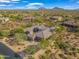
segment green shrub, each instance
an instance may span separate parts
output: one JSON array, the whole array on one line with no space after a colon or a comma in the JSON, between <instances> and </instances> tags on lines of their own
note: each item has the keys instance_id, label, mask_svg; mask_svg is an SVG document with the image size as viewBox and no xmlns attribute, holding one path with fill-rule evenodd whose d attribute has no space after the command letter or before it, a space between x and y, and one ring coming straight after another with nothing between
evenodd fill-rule
<instances>
[{"instance_id":1,"label":"green shrub","mask_svg":"<svg viewBox=\"0 0 79 59\"><path fill-rule=\"evenodd\" d=\"M17 28L13 31L15 31L15 33L24 33L24 32L23 28Z\"/></svg>"},{"instance_id":2,"label":"green shrub","mask_svg":"<svg viewBox=\"0 0 79 59\"><path fill-rule=\"evenodd\" d=\"M34 22L41 23L42 23L46 21L44 17L39 16L38 18L37 16Z\"/></svg>"},{"instance_id":3,"label":"green shrub","mask_svg":"<svg viewBox=\"0 0 79 59\"><path fill-rule=\"evenodd\" d=\"M45 48L49 46L49 41L48 40L44 40L44 39L40 41L40 44L41 48Z\"/></svg>"},{"instance_id":4,"label":"green shrub","mask_svg":"<svg viewBox=\"0 0 79 59\"><path fill-rule=\"evenodd\" d=\"M28 46L25 50L26 53L29 54L34 54L41 48L39 46L35 45L30 45L32 46Z\"/></svg>"},{"instance_id":5,"label":"green shrub","mask_svg":"<svg viewBox=\"0 0 79 59\"><path fill-rule=\"evenodd\" d=\"M22 33L15 33L15 37L17 42L25 41L27 38L26 34Z\"/></svg>"},{"instance_id":6,"label":"green shrub","mask_svg":"<svg viewBox=\"0 0 79 59\"><path fill-rule=\"evenodd\" d=\"M62 26L56 26L56 32L61 32L66 29Z\"/></svg>"},{"instance_id":7,"label":"green shrub","mask_svg":"<svg viewBox=\"0 0 79 59\"><path fill-rule=\"evenodd\" d=\"M32 25L32 23L28 23L30 24L26 24L26 27L31 27Z\"/></svg>"},{"instance_id":8,"label":"green shrub","mask_svg":"<svg viewBox=\"0 0 79 59\"><path fill-rule=\"evenodd\" d=\"M6 37L10 34L10 31L8 30L2 30L0 33L1 36Z\"/></svg>"}]
</instances>

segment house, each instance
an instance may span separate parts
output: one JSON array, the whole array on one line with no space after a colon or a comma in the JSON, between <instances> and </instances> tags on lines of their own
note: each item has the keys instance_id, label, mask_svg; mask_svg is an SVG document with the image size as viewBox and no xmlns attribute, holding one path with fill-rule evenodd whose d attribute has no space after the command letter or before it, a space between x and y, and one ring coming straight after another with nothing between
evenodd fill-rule
<instances>
[{"instance_id":1,"label":"house","mask_svg":"<svg viewBox=\"0 0 79 59\"><path fill-rule=\"evenodd\" d=\"M78 30L79 26L79 22L74 20L66 20L68 21L64 21L60 24L63 26L67 27L68 29L68 31L74 32Z\"/></svg>"},{"instance_id":2,"label":"house","mask_svg":"<svg viewBox=\"0 0 79 59\"><path fill-rule=\"evenodd\" d=\"M62 21L63 17L61 16L50 16L52 17L48 17L46 18L50 21Z\"/></svg>"},{"instance_id":3,"label":"house","mask_svg":"<svg viewBox=\"0 0 79 59\"><path fill-rule=\"evenodd\" d=\"M35 18L36 17L30 16L26 16L22 19L26 22L32 22Z\"/></svg>"},{"instance_id":4,"label":"house","mask_svg":"<svg viewBox=\"0 0 79 59\"><path fill-rule=\"evenodd\" d=\"M49 38L52 34L52 33L49 28L48 28L44 30L36 33L35 36L34 40L36 41L40 41L40 39L45 39Z\"/></svg>"},{"instance_id":5,"label":"house","mask_svg":"<svg viewBox=\"0 0 79 59\"><path fill-rule=\"evenodd\" d=\"M40 41L40 39L45 39L49 38L52 34L52 31L54 31L55 27L49 27L42 25L37 25L33 26L29 28L25 29L25 33L27 34L28 40L31 40Z\"/></svg>"},{"instance_id":6,"label":"house","mask_svg":"<svg viewBox=\"0 0 79 59\"><path fill-rule=\"evenodd\" d=\"M0 55L3 55L4 57L4 59L23 59L18 55L20 54L18 54L8 47L4 44L0 42Z\"/></svg>"}]
</instances>

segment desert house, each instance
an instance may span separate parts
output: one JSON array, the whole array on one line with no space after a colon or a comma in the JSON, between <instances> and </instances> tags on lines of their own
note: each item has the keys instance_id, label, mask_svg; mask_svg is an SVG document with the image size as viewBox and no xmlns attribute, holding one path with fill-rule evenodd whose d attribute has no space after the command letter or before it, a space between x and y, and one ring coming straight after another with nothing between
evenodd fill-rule
<instances>
[{"instance_id":1,"label":"desert house","mask_svg":"<svg viewBox=\"0 0 79 59\"><path fill-rule=\"evenodd\" d=\"M25 29L25 33L26 33L29 40L41 41L39 40L41 39L45 39L49 38L52 34L52 31L54 31L55 27L47 27L43 25L36 25L29 28L27 28Z\"/></svg>"},{"instance_id":2,"label":"desert house","mask_svg":"<svg viewBox=\"0 0 79 59\"><path fill-rule=\"evenodd\" d=\"M35 18L34 16L24 16L23 20L28 23L28 22L32 22Z\"/></svg>"},{"instance_id":3,"label":"desert house","mask_svg":"<svg viewBox=\"0 0 79 59\"><path fill-rule=\"evenodd\" d=\"M79 26L79 23L77 21L71 20L66 20L68 21L64 21L60 24L63 26L67 27L68 29L68 31L74 32L78 30Z\"/></svg>"},{"instance_id":4,"label":"desert house","mask_svg":"<svg viewBox=\"0 0 79 59\"><path fill-rule=\"evenodd\" d=\"M63 17L61 16L51 16L46 18L50 21L62 21Z\"/></svg>"}]
</instances>

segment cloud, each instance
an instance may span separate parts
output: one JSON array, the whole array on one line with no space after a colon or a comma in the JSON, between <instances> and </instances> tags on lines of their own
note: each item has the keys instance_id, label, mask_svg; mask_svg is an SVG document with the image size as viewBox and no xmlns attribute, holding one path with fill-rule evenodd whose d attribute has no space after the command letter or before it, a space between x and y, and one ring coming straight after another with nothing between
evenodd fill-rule
<instances>
[{"instance_id":1,"label":"cloud","mask_svg":"<svg viewBox=\"0 0 79 59\"><path fill-rule=\"evenodd\" d=\"M26 5L26 9L38 9L39 7L43 7L44 5L44 3L30 3Z\"/></svg>"},{"instance_id":2,"label":"cloud","mask_svg":"<svg viewBox=\"0 0 79 59\"><path fill-rule=\"evenodd\" d=\"M26 6L32 6L36 5L43 6L45 4L41 3L30 3Z\"/></svg>"},{"instance_id":3,"label":"cloud","mask_svg":"<svg viewBox=\"0 0 79 59\"><path fill-rule=\"evenodd\" d=\"M0 0L0 2L11 2L8 0Z\"/></svg>"},{"instance_id":4,"label":"cloud","mask_svg":"<svg viewBox=\"0 0 79 59\"><path fill-rule=\"evenodd\" d=\"M11 6L12 6L12 4L8 5L4 4L0 4L0 7Z\"/></svg>"},{"instance_id":5,"label":"cloud","mask_svg":"<svg viewBox=\"0 0 79 59\"><path fill-rule=\"evenodd\" d=\"M10 2L21 1L19 0L0 0L0 2L4 2L9 3Z\"/></svg>"},{"instance_id":6,"label":"cloud","mask_svg":"<svg viewBox=\"0 0 79 59\"><path fill-rule=\"evenodd\" d=\"M21 1L19 0L10 0L13 1Z\"/></svg>"},{"instance_id":7,"label":"cloud","mask_svg":"<svg viewBox=\"0 0 79 59\"><path fill-rule=\"evenodd\" d=\"M35 6L28 6L30 7L26 7L26 9L39 9Z\"/></svg>"}]
</instances>

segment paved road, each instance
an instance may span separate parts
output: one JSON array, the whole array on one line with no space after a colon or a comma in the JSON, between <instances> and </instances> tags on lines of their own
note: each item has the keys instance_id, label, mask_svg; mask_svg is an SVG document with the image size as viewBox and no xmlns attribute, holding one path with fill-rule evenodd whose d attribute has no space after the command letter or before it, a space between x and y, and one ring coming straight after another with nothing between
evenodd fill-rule
<instances>
[{"instance_id":1,"label":"paved road","mask_svg":"<svg viewBox=\"0 0 79 59\"><path fill-rule=\"evenodd\" d=\"M5 57L5 59L23 59L20 57L15 57L15 55L16 53L9 48L4 44L0 42L0 55L4 55ZM16 56L18 56L17 54Z\"/></svg>"}]
</instances>

